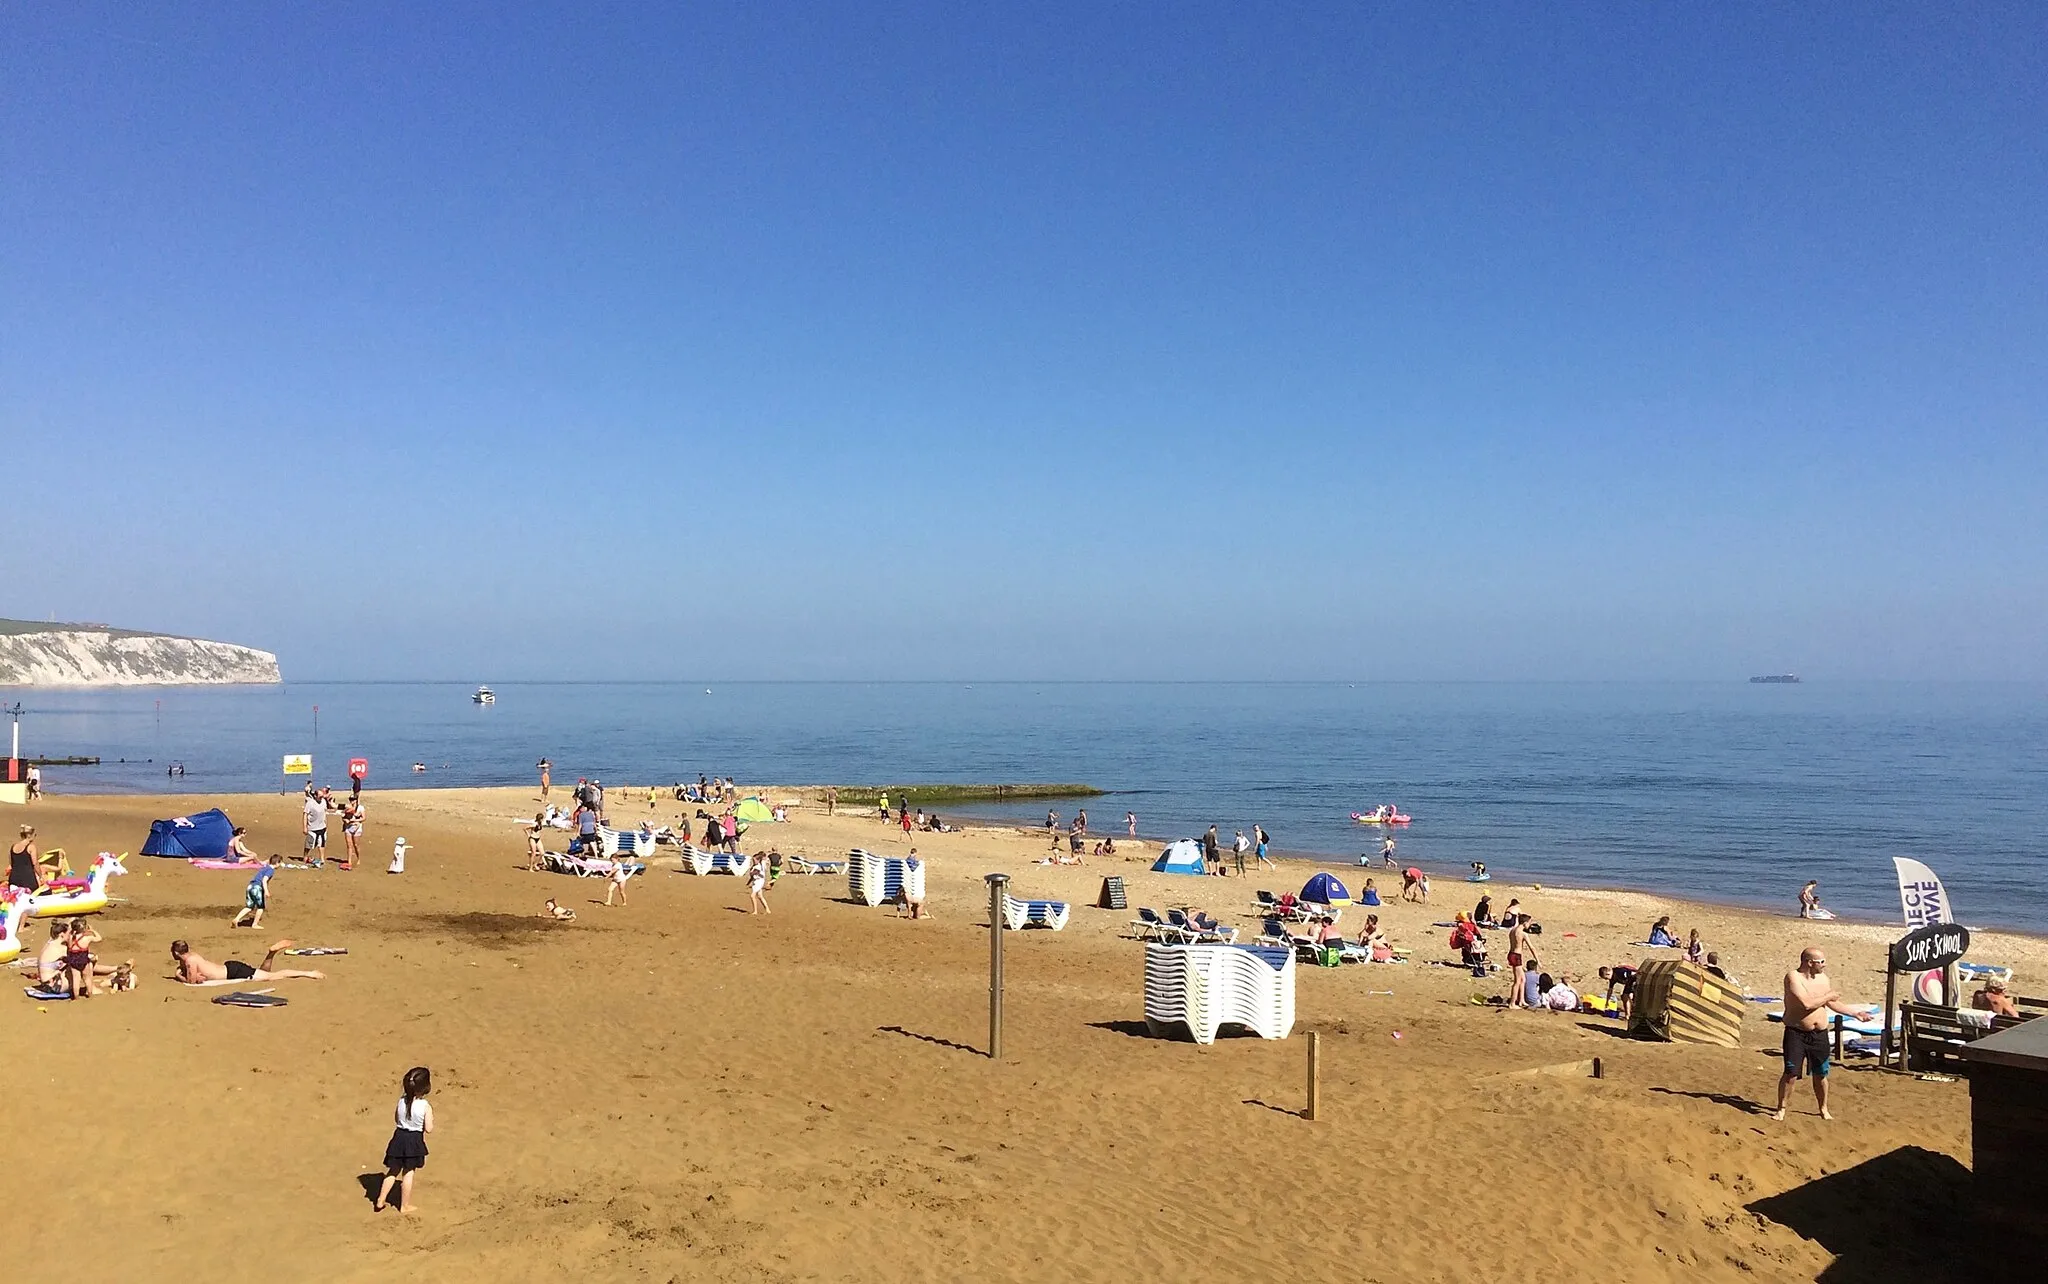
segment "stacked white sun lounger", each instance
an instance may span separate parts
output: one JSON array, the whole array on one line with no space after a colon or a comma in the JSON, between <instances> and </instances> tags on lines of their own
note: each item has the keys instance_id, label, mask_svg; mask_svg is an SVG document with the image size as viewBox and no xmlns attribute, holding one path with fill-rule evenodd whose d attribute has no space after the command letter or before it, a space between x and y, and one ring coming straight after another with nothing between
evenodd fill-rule
<instances>
[{"instance_id":1,"label":"stacked white sun lounger","mask_svg":"<svg viewBox=\"0 0 2048 1284\"><path fill-rule=\"evenodd\" d=\"M1185 1026L1197 1043L1213 1043L1221 1026L1240 1025L1267 1039L1287 1038L1294 1022L1295 959L1290 951L1270 947L1211 944L1152 944L1145 946L1145 1020L1155 1036Z\"/></svg>"},{"instance_id":2,"label":"stacked white sun lounger","mask_svg":"<svg viewBox=\"0 0 2048 1284\"><path fill-rule=\"evenodd\" d=\"M1043 926L1056 931L1063 929L1069 919L1070 907L1068 902L1043 900L1025 900L1010 896L1006 892L1003 904L1003 915L1006 928L1018 931L1027 926Z\"/></svg>"},{"instance_id":3,"label":"stacked white sun lounger","mask_svg":"<svg viewBox=\"0 0 2048 1284\"><path fill-rule=\"evenodd\" d=\"M656 842L651 834L644 834L637 829L615 830L600 825L597 832L599 840L599 854L607 859L634 858L644 860L655 855Z\"/></svg>"},{"instance_id":4,"label":"stacked white sun lounger","mask_svg":"<svg viewBox=\"0 0 2048 1284\"><path fill-rule=\"evenodd\" d=\"M750 858L744 855L705 850L686 842L681 845L680 869L697 875L720 874L738 875L743 871Z\"/></svg>"},{"instance_id":5,"label":"stacked white sun lounger","mask_svg":"<svg viewBox=\"0 0 2048 1284\"><path fill-rule=\"evenodd\" d=\"M848 854L846 866L851 897L873 907L894 899L907 887L912 900L922 900L925 894L924 863L913 859L877 856L862 849L852 849Z\"/></svg>"}]
</instances>

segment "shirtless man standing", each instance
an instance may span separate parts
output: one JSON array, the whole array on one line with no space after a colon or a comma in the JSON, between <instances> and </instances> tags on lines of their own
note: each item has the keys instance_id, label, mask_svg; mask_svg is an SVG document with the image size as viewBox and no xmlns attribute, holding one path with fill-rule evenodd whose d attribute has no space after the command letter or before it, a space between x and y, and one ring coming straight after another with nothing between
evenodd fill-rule
<instances>
[{"instance_id":1,"label":"shirtless man standing","mask_svg":"<svg viewBox=\"0 0 2048 1284\"><path fill-rule=\"evenodd\" d=\"M194 951L182 940L173 941L170 948L177 971L176 980L188 984L224 981L270 981L288 979L324 979L324 973L319 971L286 969L272 970L271 966L280 952L290 947L293 941L285 939L274 944L266 954L261 967L253 967L236 959L218 963L206 959Z\"/></svg>"},{"instance_id":2,"label":"shirtless man standing","mask_svg":"<svg viewBox=\"0 0 2048 1284\"><path fill-rule=\"evenodd\" d=\"M1860 1014L1842 1005L1838 993L1825 971L1826 959L1818 947L1808 947L1802 951L1799 967L1784 977L1784 998L1785 1010L1783 1044L1784 1072L1778 1085L1777 1106L1771 1118L1783 1121L1790 1089L1798 1077L1802 1063L1812 1070L1816 1100L1822 1119L1833 1119L1828 1109L1829 1046L1827 1025L1830 1011L1853 1017Z\"/></svg>"}]
</instances>

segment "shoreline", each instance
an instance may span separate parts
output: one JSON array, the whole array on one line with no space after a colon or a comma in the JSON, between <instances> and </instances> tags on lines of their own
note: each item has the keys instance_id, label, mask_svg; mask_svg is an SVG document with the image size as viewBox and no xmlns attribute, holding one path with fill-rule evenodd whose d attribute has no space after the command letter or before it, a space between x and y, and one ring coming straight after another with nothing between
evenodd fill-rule
<instances>
[{"instance_id":1,"label":"shoreline","mask_svg":"<svg viewBox=\"0 0 2048 1284\"><path fill-rule=\"evenodd\" d=\"M1809 920L1776 908L1765 899L1701 895L1668 891L1652 885L1625 881L1597 881L1566 875L1537 877L1524 868L1499 871L1485 884L1473 884L1461 874L1446 874L1433 888L1440 900L1454 886L1499 888L1515 892L1613 894L1633 896L1676 906L1693 906L1736 912L1791 924L1838 924L1902 934L1907 930L1901 922L1853 912L1838 912L1832 920ZM66 792L45 797L163 805L183 799L273 799L297 796L297 787L275 793L244 791L214 793L196 790L189 794ZM1360 864L1356 856L1273 848L1269 854L1273 859L1326 868L1347 882L1399 872ZM537 790L534 782L486 785L412 784L366 789L363 796ZM1045 828L964 812L946 813L960 818L955 831L1012 834L1043 841ZM822 785L756 785L747 787L798 801L803 809L823 817ZM1973 934L1984 932L2048 943L2048 929L2012 925L1989 917L1963 923ZM1150 845L1153 853L1173 839L1141 833L1134 842ZM624 800L634 788L644 793L647 784L608 786L607 791ZM869 805L842 803L838 816L881 825L879 819L847 813L846 807ZM1107 836L1126 843L1134 841L1109 831L1091 831L1090 840ZM701 804L676 803L664 793L663 806L695 808ZM572 784L556 784L555 793L566 796ZM1442 900L1452 910L1469 907ZM1471 890L1468 898L1474 902L1482 892ZM1113 789L1093 796L1115 797Z\"/></svg>"}]
</instances>

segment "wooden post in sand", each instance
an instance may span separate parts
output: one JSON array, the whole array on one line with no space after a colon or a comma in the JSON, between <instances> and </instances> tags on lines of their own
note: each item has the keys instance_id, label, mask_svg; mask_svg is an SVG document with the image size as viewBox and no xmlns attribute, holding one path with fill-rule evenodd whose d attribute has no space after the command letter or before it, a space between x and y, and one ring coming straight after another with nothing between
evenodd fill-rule
<instances>
[{"instance_id":1,"label":"wooden post in sand","mask_svg":"<svg viewBox=\"0 0 2048 1284\"><path fill-rule=\"evenodd\" d=\"M1007 891L1009 875L997 873L985 876L990 889L990 932L989 1029L988 1054L991 1060L1000 1060L1003 975L1003 906Z\"/></svg>"},{"instance_id":2,"label":"wooden post in sand","mask_svg":"<svg viewBox=\"0 0 2048 1284\"><path fill-rule=\"evenodd\" d=\"M1308 1037L1307 1076L1307 1102L1305 1118L1310 1121L1314 1121L1318 1118L1319 1096L1319 1067L1320 1031L1310 1031Z\"/></svg>"}]
</instances>

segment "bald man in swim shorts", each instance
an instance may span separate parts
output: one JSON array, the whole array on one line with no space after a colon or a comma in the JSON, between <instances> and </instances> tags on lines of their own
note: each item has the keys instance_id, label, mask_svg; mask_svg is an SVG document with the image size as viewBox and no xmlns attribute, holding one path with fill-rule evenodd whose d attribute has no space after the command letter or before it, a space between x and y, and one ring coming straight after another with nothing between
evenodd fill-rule
<instances>
[{"instance_id":1,"label":"bald man in swim shorts","mask_svg":"<svg viewBox=\"0 0 2048 1284\"><path fill-rule=\"evenodd\" d=\"M1823 1119L1833 1119L1828 1107L1829 1043L1827 1026L1830 1012L1851 1016L1861 1015L1841 1004L1840 997L1827 974L1825 954L1819 947L1807 947L1801 954L1799 967L1784 977L1784 1029L1783 1044L1784 1072L1778 1085L1777 1104L1771 1118L1783 1121L1790 1091L1803 1066L1812 1071L1818 1112Z\"/></svg>"}]
</instances>

